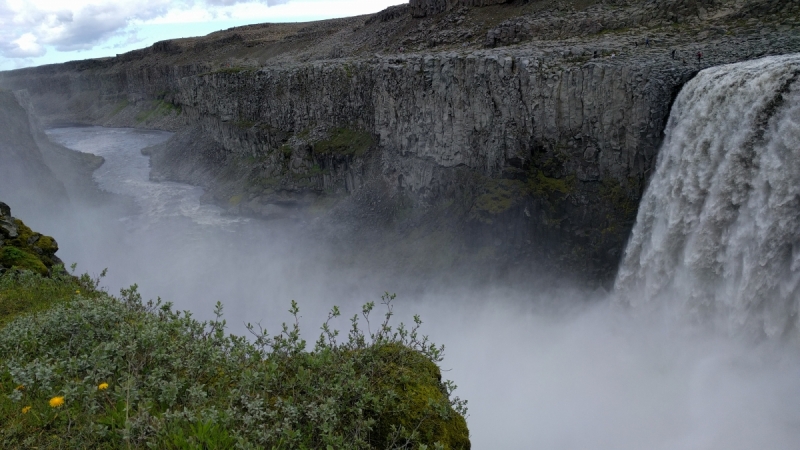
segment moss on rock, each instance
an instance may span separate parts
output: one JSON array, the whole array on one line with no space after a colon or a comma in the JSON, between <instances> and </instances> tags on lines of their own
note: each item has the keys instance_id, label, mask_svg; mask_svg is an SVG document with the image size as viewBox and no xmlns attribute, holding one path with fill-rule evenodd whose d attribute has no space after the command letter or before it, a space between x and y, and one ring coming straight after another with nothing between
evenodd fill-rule
<instances>
[{"instance_id":1,"label":"moss on rock","mask_svg":"<svg viewBox=\"0 0 800 450\"><path fill-rule=\"evenodd\" d=\"M28 270L44 275L48 274L48 269L37 255L31 253L23 250L17 247L4 245L0 250L0 265L11 269Z\"/></svg>"},{"instance_id":2,"label":"moss on rock","mask_svg":"<svg viewBox=\"0 0 800 450\"><path fill-rule=\"evenodd\" d=\"M57 242L51 237L43 235L32 230L20 220L12 217L7 205L0 203L3 207L0 213L0 222L4 225L0 229L0 269L29 270L42 275L49 275L53 266L62 262L54 255L58 250Z\"/></svg>"},{"instance_id":3,"label":"moss on rock","mask_svg":"<svg viewBox=\"0 0 800 450\"><path fill-rule=\"evenodd\" d=\"M372 444L374 448L394 447L402 433L399 428L408 433L414 432L418 433L418 442L427 443L432 447L436 443L442 444L444 449L470 449L469 433L465 419L451 408L446 389L443 384L440 370L437 365L420 353L399 344L386 344L373 350L380 362L374 366L380 369L371 376L373 384L380 390L393 390L397 395L395 403L377 417L374 437Z\"/></svg>"},{"instance_id":4,"label":"moss on rock","mask_svg":"<svg viewBox=\"0 0 800 450\"><path fill-rule=\"evenodd\" d=\"M499 214L506 212L518 203L526 193L525 186L521 181L508 179L488 179L487 177L479 187L481 193L477 197L470 214L471 218L477 219L484 222L490 223L493 217Z\"/></svg>"},{"instance_id":5,"label":"moss on rock","mask_svg":"<svg viewBox=\"0 0 800 450\"><path fill-rule=\"evenodd\" d=\"M347 128L335 128L328 139L320 141L314 144L313 149L315 154L328 154L359 157L364 155L374 143L372 136L367 132L355 130Z\"/></svg>"}]
</instances>

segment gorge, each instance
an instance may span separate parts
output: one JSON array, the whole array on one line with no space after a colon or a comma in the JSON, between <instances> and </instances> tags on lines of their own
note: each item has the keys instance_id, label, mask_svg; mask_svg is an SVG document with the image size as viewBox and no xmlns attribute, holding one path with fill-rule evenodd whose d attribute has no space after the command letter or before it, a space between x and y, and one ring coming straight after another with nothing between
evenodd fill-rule
<instances>
[{"instance_id":1,"label":"gorge","mask_svg":"<svg viewBox=\"0 0 800 450\"><path fill-rule=\"evenodd\" d=\"M221 299L233 331L254 320L277 330L291 299L298 299L309 329L324 321L332 304L350 312L385 291L398 293L397 316L421 315L433 340L448 345L442 367L470 403L469 430L474 448L795 449L800 441L797 262L798 222L796 153L799 149L800 2L752 1L556 2L415 2L373 16L297 25L256 25L192 39L163 42L129 55L0 73L1 98L30 113L28 148L44 145L36 132L48 127L47 142L104 157L93 178L105 192L85 202L75 192L89 188L53 170L58 185L25 188L70 196L71 212L39 215L37 228L58 238L61 257L94 272L109 266L108 285L115 289L139 282L145 297L161 296L205 319ZM84 170L98 163L62 149L49 150L63 159ZM22 194L0 181L0 200Z\"/></svg>"},{"instance_id":2,"label":"gorge","mask_svg":"<svg viewBox=\"0 0 800 450\"><path fill-rule=\"evenodd\" d=\"M702 68L767 55L800 51L796 26L798 2L723 1L575 2L514 2L472 8L447 1L442 13L415 17L408 11L434 2L394 7L377 15L303 24L264 24L222 31L205 37L159 42L152 47L110 58L4 72L0 77L0 87L27 91L37 115L47 124L71 122L177 130L174 139L153 152L154 178L194 183L207 189L206 199L238 214L270 218L309 213L370 229L381 223L413 240L410 229L447 230L459 247L477 244L502 273L512 260L545 261L544 265L610 283L633 223L639 198L652 170L672 102L681 86Z\"/></svg>"}]
</instances>

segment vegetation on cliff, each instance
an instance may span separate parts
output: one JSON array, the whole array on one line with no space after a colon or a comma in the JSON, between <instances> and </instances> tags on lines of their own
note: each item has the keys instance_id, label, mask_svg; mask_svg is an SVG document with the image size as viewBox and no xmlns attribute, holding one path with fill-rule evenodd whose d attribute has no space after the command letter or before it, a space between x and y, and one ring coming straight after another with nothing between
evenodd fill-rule
<instances>
[{"instance_id":1,"label":"vegetation on cliff","mask_svg":"<svg viewBox=\"0 0 800 450\"><path fill-rule=\"evenodd\" d=\"M465 402L451 395L455 385L441 379L440 363L443 349L419 334L420 318L411 329L391 326L393 294L381 297L387 311L381 323L370 328L370 315L376 304L368 302L351 320L352 328L342 338L327 322L341 314L334 306L313 349L308 350L297 323L299 308L293 301L290 311L295 321L272 337L259 327L248 326L252 338L226 334L221 304L216 304L215 319L203 323L159 300L143 302L135 285L114 297L98 287L100 278L76 277L56 266L49 277L27 269L6 270L0 282L0 448L12 448L315 449L429 448L470 449Z\"/></svg>"},{"instance_id":2,"label":"vegetation on cliff","mask_svg":"<svg viewBox=\"0 0 800 450\"><path fill-rule=\"evenodd\" d=\"M323 155L326 154L355 156L358 157L363 156L374 143L372 136L368 133L347 128L334 128L329 138L315 143L313 147L315 153Z\"/></svg>"}]
</instances>

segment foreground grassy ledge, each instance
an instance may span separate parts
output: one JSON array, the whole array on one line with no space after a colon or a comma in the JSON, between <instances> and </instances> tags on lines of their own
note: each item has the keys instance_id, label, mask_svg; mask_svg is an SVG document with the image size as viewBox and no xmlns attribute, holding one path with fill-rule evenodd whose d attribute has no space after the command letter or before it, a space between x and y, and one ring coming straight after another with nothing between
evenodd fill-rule
<instances>
[{"instance_id":1,"label":"foreground grassy ledge","mask_svg":"<svg viewBox=\"0 0 800 450\"><path fill-rule=\"evenodd\" d=\"M389 326L392 296L384 296L387 314L375 333L363 333L356 315L347 336L342 338L326 324L312 351L307 350L296 321L273 337L251 326L252 339L226 334L221 305L217 305L217 319L203 323L158 301L143 302L135 286L115 297L97 288L99 279L72 276L55 266L48 277L29 270L11 269L0 276L0 448L6 448L311 449L355 448L470 449L464 401L450 395L455 386L440 379L441 350L417 334L419 319L411 330ZM361 313L367 321L374 304L369 303ZM297 305L293 302L290 312L297 318ZM330 317L340 314L335 307Z\"/></svg>"}]
</instances>

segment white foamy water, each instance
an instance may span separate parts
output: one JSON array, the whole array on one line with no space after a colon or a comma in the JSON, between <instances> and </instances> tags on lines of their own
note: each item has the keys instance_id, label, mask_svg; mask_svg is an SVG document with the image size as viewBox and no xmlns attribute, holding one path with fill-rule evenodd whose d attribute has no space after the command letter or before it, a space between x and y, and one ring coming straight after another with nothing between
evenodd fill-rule
<instances>
[{"instance_id":1,"label":"white foamy water","mask_svg":"<svg viewBox=\"0 0 800 450\"><path fill-rule=\"evenodd\" d=\"M705 70L684 87L674 105L655 173L641 203L636 223L616 283L616 289L624 301L636 306L647 304L665 307L675 315L689 315L693 320L712 323L734 335L746 333L778 338L789 335L798 338L800 299L800 54L769 58Z\"/></svg>"}]
</instances>

